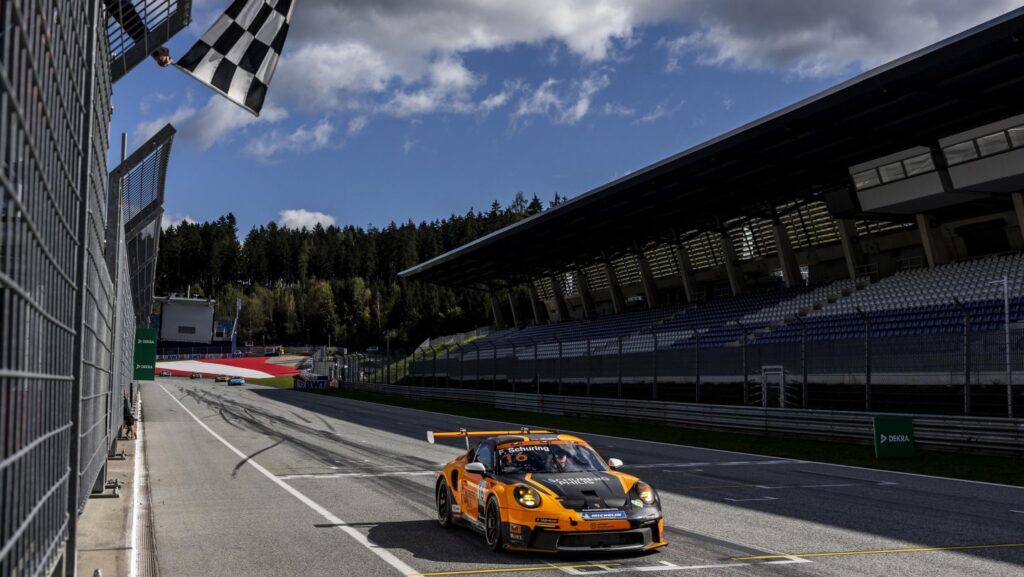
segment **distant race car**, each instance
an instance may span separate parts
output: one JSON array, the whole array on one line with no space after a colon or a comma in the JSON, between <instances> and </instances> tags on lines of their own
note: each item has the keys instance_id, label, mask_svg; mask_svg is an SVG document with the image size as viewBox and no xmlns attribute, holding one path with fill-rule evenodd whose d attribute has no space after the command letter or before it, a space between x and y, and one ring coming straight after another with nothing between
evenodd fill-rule
<instances>
[{"instance_id":1,"label":"distant race car","mask_svg":"<svg viewBox=\"0 0 1024 577\"><path fill-rule=\"evenodd\" d=\"M430 443L439 438L465 438L467 452L446 464L436 477L435 500L437 518L442 527L463 524L481 533L490 549L555 552L620 551L646 551L667 545L659 497L654 488L633 476L617 471L623 464L617 459L604 460L583 439L570 435L524 429L520 431L465 431L426 434ZM484 437L474 448L470 446L470 437Z\"/></svg>"},{"instance_id":2,"label":"distant race car","mask_svg":"<svg viewBox=\"0 0 1024 577\"><path fill-rule=\"evenodd\" d=\"M216 382L228 382L229 378L227 375L220 375L216 376L215 381Z\"/></svg>"},{"instance_id":3,"label":"distant race car","mask_svg":"<svg viewBox=\"0 0 1024 577\"><path fill-rule=\"evenodd\" d=\"M160 371L158 376L163 377L168 377L172 376L171 372L167 370L164 370Z\"/></svg>"},{"instance_id":4,"label":"distant race car","mask_svg":"<svg viewBox=\"0 0 1024 577\"><path fill-rule=\"evenodd\" d=\"M228 385L244 385L245 381L243 377L239 377L235 376L237 377L233 377L228 381Z\"/></svg>"},{"instance_id":5,"label":"distant race car","mask_svg":"<svg viewBox=\"0 0 1024 577\"><path fill-rule=\"evenodd\" d=\"M192 373L191 373L189 378L192 379L201 379L202 377L202 375L200 373L194 372Z\"/></svg>"}]
</instances>

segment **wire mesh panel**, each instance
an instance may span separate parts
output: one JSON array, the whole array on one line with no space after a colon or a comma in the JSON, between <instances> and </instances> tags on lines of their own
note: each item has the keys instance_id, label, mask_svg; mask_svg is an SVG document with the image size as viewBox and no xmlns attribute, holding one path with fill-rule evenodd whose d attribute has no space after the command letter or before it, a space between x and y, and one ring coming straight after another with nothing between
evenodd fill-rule
<instances>
[{"instance_id":1,"label":"wire mesh panel","mask_svg":"<svg viewBox=\"0 0 1024 577\"><path fill-rule=\"evenodd\" d=\"M191 19L191 0L103 0L107 10L106 23L106 32L110 50L110 72L114 83L138 64L146 59L174 35L189 24Z\"/></svg>"},{"instance_id":2,"label":"wire mesh panel","mask_svg":"<svg viewBox=\"0 0 1024 577\"><path fill-rule=\"evenodd\" d=\"M139 326L148 326L154 298L156 267L167 170L175 129L169 123L135 151L110 173L109 186L112 191L121 190L121 209L125 232L125 238L133 306Z\"/></svg>"},{"instance_id":3,"label":"wire mesh panel","mask_svg":"<svg viewBox=\"0 0 1024 577\"><path fill-rule=\"evenodd\" d=\"M96 42L94 86L88 120L91 124L91 133L88 143L88 174L84 200L87 206L86 224L79 241L85 244L85 296L81 330L81 352L78 472L78 510L84 508L91 489L105 466L108 446L109 416L108 409L111 405L115 299L114 284L106 259L108 188L106 162L109 146L108 135L111 116L111 82L109 68L98 64L109 60L109 48L105 42Z\"/></svg>"},{"instance_id":4,"label":"wire mesh panel","mask_svg":"<svg viewBox=\"0 0 1024 577\"><path fill-rule=\"evenodd\" d=\"M79 469L69 467L69 456L76 434L73 430L73 391L77 329L75 325L79 242L84 237L78 226L83 195L81 165L87 155L98 161L101 172L106 152L106 123L109 119L109 84L104 75L96 79L95 100L88 66L90 21L98 15L92 2L5 0L0 4L0 424L0 575L45 573L58 561L69 531L69 480ZM83 129L89 122L101 137L88 147ZM90 185L90 195L104 190L102 171L98 187Z\"/></svg>"}]
</instances>

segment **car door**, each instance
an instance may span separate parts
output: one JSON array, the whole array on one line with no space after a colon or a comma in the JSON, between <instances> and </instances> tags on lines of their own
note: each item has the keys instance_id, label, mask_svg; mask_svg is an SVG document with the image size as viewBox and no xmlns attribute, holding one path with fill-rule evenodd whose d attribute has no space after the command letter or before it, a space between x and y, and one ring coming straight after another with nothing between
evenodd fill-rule
<instances>
[{"instance_id":1,"label":"car door","mask_svg":"<svg viewBox=\"0 0 1024 577\"><path fill-rule=\"evenodd\" d=\"M485 506L487 479L481 474L464 471L463 476L461 498L462 514L473 521L478 521L482 519ZM487 471L494 471L494 449L493 442L485 441L480 443L474 452L474 457L471 462L478 462L484 465Z\"/></svg>"}]
</instances>

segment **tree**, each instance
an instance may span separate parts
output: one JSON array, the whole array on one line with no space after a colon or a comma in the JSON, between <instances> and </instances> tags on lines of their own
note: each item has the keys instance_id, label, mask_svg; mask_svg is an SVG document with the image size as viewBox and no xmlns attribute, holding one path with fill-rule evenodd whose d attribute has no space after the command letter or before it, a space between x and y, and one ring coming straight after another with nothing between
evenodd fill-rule
<instances>
[{"instance_id":1,"label":"tree","mask_svg":"<svg viewBox=\"0 0 1024 577\"><path fill-rule=\"evenodd\" d=\"M430 222L390 222L386 227L322 226L299 230L283 228L272 222L250 229L243 242L238 242L237 223L232 213L207 223L184 222L162 231L157 269L157 294L184 293L190 288L195 296L214 295L217 299L217 318L233 318L236 299L243 299L238 328L243 341L277 343L324 342L329 334L344 346L357 348L380 343L384 331L393 336L395 346L412 346L431 336L469 330L490 322L486 296L478 292L419 283L401 278L399 272L545 209L539 197L518 193L507 207L495 201L487 212L468 211ZM554 206L566 200L557 194L549 205Z\"/></svg>"}]
</instances>

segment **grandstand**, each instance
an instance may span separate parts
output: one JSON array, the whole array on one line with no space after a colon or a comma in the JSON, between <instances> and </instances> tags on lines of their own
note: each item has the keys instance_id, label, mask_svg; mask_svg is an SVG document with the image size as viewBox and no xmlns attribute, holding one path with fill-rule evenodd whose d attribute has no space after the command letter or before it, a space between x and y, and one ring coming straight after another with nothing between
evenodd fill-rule
<instances>
[{"instance_id":1,"label":"grandstand","mask_svg":"<svg viewBox=\"0 0 1024 577\"><path fill-rule=\"evenodd\" d=\"M400 273L406 278L490 292L495 331L472 344L413 366L413 382L546 391L544 383L587 383L583 394L597 394L591 385L615 381L617 395L657 395L659 383L691 383L689 398L701 399L702 385L736 383L748 402L747 386L775 370L804 389L794 402L808 407L816 385L864 384L865 408L871 408L871 385L962 387L965 412L972 412L972 384L1006 384L1002 411L1013 411L1015 382L1024 382L1024 191L1024 75L1024 11L1020 9L865 74Z\"/></svg>"}]
</instances>

